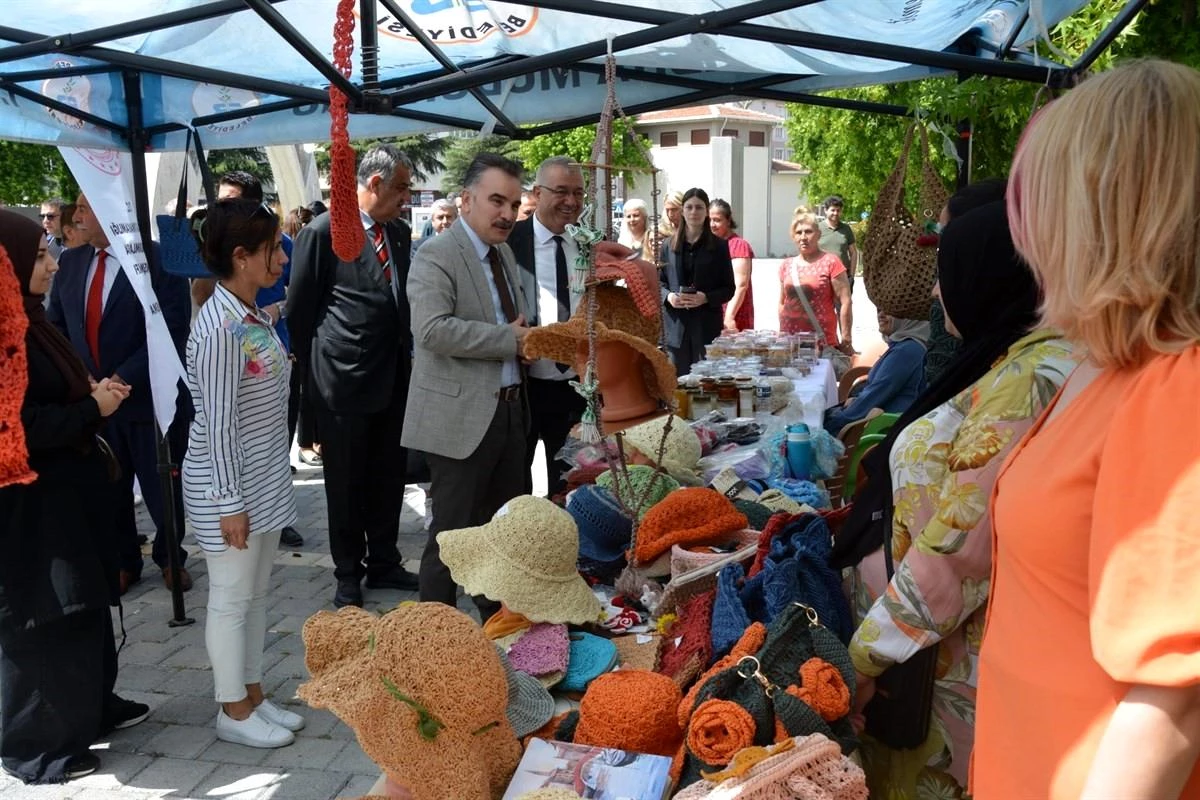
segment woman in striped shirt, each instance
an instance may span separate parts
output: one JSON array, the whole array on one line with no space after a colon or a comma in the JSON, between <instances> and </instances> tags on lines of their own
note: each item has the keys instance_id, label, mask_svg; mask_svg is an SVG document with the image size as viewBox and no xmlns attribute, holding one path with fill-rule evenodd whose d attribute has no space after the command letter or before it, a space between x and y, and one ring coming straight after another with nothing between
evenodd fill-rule
<instances>
[{"instance_id":1,"label":"woman in striped shirt","mask_svg":"<svg viewBox=\"0 0 1200 800\"><path fill-rule=\"evenodd\" d=\"M305 721L298 714L279 708L264 697L261 684L266 622L266 595L281 529L294 523L297 515L289 465L287 415L290 363L268 315L254 305L258 290L275 284L287 259L282 250L279 220L266 206L250 200L229 199L212 206L198 235L204 260L218 280L213 296L202 308L191 331L186 350L187 379L196 413L182 470L185 507L199 545L205 550L210 584L206 636L219 709L216 725L218 739L255 747L278 747L290 744Z\"/></svg>"}]
</instances>

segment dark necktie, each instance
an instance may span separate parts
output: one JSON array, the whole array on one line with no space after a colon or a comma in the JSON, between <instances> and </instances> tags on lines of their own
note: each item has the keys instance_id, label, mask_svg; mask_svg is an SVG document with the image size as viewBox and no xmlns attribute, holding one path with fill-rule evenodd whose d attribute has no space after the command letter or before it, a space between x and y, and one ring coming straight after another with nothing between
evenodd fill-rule
<instances>
[{"instance_id":1,"label":"dark necktie","mask_svg":"<svg viewBox=\"0 0 1200 800\"><path fill-rule=\"evenodd\" d=\"M516 320L517 316L508 282L498 252L495 247L489 247L487 254L487 259L490 265L493 280L500 298L501 308L506 319L510 323Z\"/></svg>"},{"instance_id":2,"label":"dark necktie","mask_svg":"<svg viewBox=\"0 0 1200 800\"><path fill-rule=\"evenodd\" d=\"M383 226L379 223L375 223L372 227L374 251L383 271L383 275L389 286L391 286L391 266L385 239Z\"/></svg>"},{"instance_id":3,"label":"dark necktie","mask_svg":"<svg viewBox=\"0 0 1200 800\"><path fill-rule=\"evenodd\" d=\"M556 282L556 293L558 308L558 321L563 322L570 319L570 290L566 256L562 237L555 234L552 238L556 245L555 260Z\"/></svg>"}]
</instances>

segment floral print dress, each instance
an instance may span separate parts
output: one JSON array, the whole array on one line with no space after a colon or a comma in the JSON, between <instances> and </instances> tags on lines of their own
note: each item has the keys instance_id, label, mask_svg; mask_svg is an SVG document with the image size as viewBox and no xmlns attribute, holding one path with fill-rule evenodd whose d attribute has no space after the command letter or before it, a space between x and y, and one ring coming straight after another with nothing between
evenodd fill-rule
<instances>
[{"instance_id":1,"label":"floral print dress","mask_svg":"<svg viewBox=\"0 0 1200 800\"><path fill-rule=\"evenodd\" d=\"M1057 332L1041 329L1017 341L980 381L908 426L899 436L890 455L894 494L892 551L897 570L889 586L881 549L865 559L851 572L850 583L857 627L849 648L857 672L876 677L892 664L909 659L921 649L940 642L930 730L925 745L907 751L892 750L864 736L863 757L873 798L964 798L969 757L973 745L977 667L991 568L991 523L987 509L995 480L1007 455L1045 409L1078 362L1070 345Z\"/></svg>"}]
</instances>

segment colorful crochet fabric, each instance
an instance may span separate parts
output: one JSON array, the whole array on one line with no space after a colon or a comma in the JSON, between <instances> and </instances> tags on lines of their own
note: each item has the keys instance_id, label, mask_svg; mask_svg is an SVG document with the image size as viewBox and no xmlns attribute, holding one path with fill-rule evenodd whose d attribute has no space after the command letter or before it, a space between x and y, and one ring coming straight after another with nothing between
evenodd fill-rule
<instances>
[{"instance_id":1,"label":"colorful crochet fabric","mask_svg":"<svg viewBox=\"0 0 1200 800\"><path fill-rule=\"evenodd\" d=\"M617 650L610 640L582 632L570 632L570 651L566 675L559 687L564 691L582 692L586 690L589 684L596 678L612 669L617 664Z\"/></svg>"},{"instance_id":2,"label":"colorful crochet fabric","mask_svg":"<svg viewBox=\"0 0 1200 800\"><path fill-rule=\"evenodd\" d=\"M715 590L694 596L678 608L678 617L665 634L666 643L660 658L659 671L666 675L673 677L684 668L693 656L698 657L700 671L704 670L711 661L711 640L710 631Z\"/></svg>"},{"instance_id":3,"label":"colorful crochet fabric","mask_svg":"<svg viewBox=\"0 0 1200 800\"><path fill-rule=\"evenodd\" d=\"M627 467L627 477L622 475L614 479L612 470L604 470L595 477L595 484L606 489L618 496L640 521L651 508L672 492L680 488L680 484L673 478L651 467L643 465L632 465Z\"/></svg>"},{"instance_id":4,"label":"colorful crochet fabric","mask_svg":"<svg viewBox=\"0 0 1200 800\"><path fill-rule=\"evenodd\" d=\"M532 626L511 645L507 653L509 662L515 670L534 676L542 676L567 670L570 645L566 626L561 624L540 623Z\"/></svg>"},{"instance_id":5,"label":"colorful crochet fabric","mask_svg":"<svg viewBox=\"0 0 1200 800\"><path fill-rule=\"evenodd\" d=\"M741 754L734 758L734 765L718 773L708 773L708 779L694 783L674 795L674 800L712 800L737 797L741 800L868 800L868 790L863 770L843 754L837 744L820 733L786 740L770 747L755 747L743 752L750 756L748 769L740 769L736 762L742 760Z\"/></svg>"},{"instance_id":6,"label":"colorful crochet fabric","mask_svg":"<svg viewBox=\"0 0 1200 800\"><path fill-rule=\"evenodd\" d=\"M25 337L29 322L24 307L21 286L6 250L0 245L0 487L15 484L29 484L37 478L36 474L30 470L24 431L21 421L21 411L28 384L28 369Z\"/></svg>"},{"instance_id":7,"label":"colorful crochet fabric","mask_svg":"<svg viewBox=\"0 0 1200 800\"><path fill-rule=\"evenodd\" d=\"M683 488L669 495L647 512L638 529L634 554L638 564L649 564L676 544L722 544L733 534L747 527L748 522L727 497L712 488Z\"/></svg>"},{"instance_id":8,"label":"colorful crochet fabric","mask_svg":"<svg viewBox=\"0 0 1200 800\"><path fill-rule=\"evenodd\" d=\"M600 676L593 681L581 701L574 739L576 743L673 757L682 740L682 732L677 721L677 711L681 698L680 689L670 677L653 672L628 669L623 669Z\"/></svg>"}]
</instances>

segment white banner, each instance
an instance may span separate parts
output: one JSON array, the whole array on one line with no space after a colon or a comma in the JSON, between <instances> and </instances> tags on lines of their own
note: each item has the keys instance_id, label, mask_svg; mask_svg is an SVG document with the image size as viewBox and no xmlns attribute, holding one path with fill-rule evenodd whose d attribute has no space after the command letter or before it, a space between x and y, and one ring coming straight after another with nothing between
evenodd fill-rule
<instances>
[{"instance_id":1,"label":"white banner","mask_svg":"<svg viewBox=\"0 0 1200 800\"><path fill-rule=\"evenodd\" d=\"M155 417L164 436L175 415L178 380L185 379L185 373L152 285L147 255L144 251L134 198L132 158L128 152L60 147L60 151L100 223L107 232L112 251L142 304L145 321L149 372Z\"/></svg>"}]
</instances>

